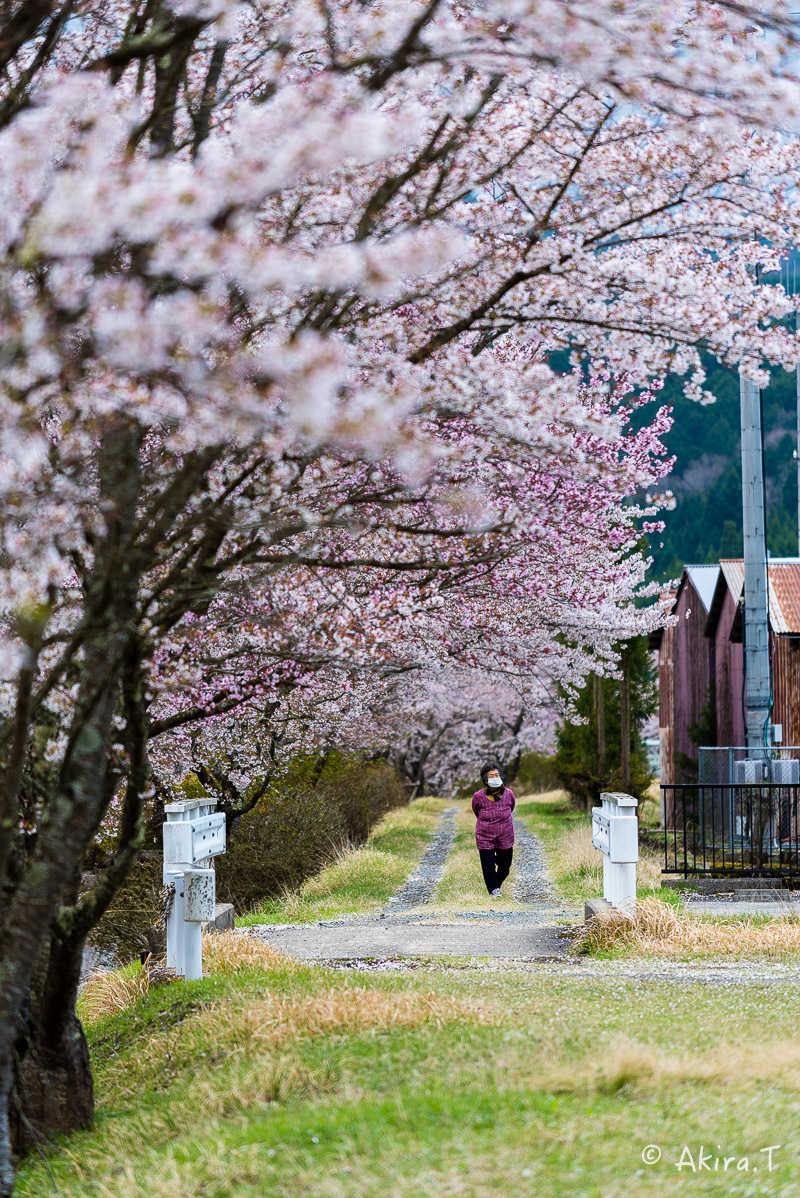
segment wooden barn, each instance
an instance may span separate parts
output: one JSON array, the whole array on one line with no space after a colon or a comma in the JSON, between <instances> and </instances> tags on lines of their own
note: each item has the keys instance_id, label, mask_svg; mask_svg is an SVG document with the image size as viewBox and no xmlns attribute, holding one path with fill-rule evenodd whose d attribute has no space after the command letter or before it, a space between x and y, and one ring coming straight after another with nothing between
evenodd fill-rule
<instances>
[{"instance_id":1,"label":"wooden barn","mask_svg":"<svg viewBox=\"0 0 800 1198\"><path fill-rule=\"evenodd\" d=\"M697 759L697 733L702 729L702 743L740 747L745 741L742 629L744 570L742 559L722 559L718 565L686 565L671 606L678 622L654 634L650 644L658 651L660 709L659 714L660 761L662 786L691 780L691 761ZM773 679L772 723L781 726L783 745L800 745L800 559L771 559L768 566L769 640Z\"/></svg>"},{"instance_id":2,"label":"wooden barn","mask_svg":"<svg viewBox=\"0 0 800 1198\"><path fill-rule=\"evenodd\" d=\"M689 734L690 725L699 721L708 699L713 676L713 648L706 636L706 626L720 570L718 565L690 565L685 567L670 609L678 618L677 623L654 633L650 643L658 651L660 780L664 784L676 781L676 765L682 758L697 755Z\"/></svg>"}]
</instances>

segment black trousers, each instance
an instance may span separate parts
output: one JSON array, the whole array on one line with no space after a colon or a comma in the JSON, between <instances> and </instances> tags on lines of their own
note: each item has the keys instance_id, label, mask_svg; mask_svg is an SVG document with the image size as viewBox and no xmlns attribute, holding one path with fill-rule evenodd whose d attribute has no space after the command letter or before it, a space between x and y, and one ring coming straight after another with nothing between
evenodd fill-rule
<instances>
[{"instance_id":1,"label":"black trousers","mask_svg":"<svg viewBox=\"0 0 800 1198\"><path fill-rule=\"evenodd\" d=\"M502 885L509 875L513 856L513 848L507 849L478 849L484 881L489 893Z\"/></svg>"}]
</instances>

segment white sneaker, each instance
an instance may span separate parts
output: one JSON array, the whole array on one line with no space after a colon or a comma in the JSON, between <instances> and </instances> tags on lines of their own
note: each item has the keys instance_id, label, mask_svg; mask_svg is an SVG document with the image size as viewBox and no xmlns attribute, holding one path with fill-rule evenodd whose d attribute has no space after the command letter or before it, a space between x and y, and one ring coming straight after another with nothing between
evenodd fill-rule
<instances>
[{"instance_id":1,"label":"white sneaker","mask_svg":"<svg viewBox=\"0 0 800 1198\"><path fill-rule=\"evenodd\" d=\"M495 888L491 893L491 897L502 898L502 893L500 888Z\"/></svg>"}]
</instances>

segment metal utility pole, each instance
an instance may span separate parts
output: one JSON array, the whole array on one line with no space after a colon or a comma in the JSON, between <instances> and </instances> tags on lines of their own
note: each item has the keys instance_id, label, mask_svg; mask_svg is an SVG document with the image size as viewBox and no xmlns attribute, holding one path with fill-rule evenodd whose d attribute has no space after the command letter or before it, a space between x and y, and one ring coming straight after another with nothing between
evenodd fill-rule
<instances>
[{"instance_id":1,"label":"metal utility pole","mask_svg":"<svg viewBox=\"0 0 800 1198\"><path fill-rule=\"evenodd\" d=\"M770 674L767 605L767 576L760 389L740 374L742 478L743 490L744 584L745 609L744 620L746 695L746 742L749 757L764 756L768 741L768 725L770 710Z\"/></svg>"},{"instance_id":2,"label":"metal utility pole","mask_svg":"<svg viewBox=\"0 0 800 1198\"><path fill-rule=\"evenodd\" d=\"M795 454L797 468L798 484L798 552L800 556L800 364L796 369L797 412L797 447Z\"/></svg>"}]
</instances>

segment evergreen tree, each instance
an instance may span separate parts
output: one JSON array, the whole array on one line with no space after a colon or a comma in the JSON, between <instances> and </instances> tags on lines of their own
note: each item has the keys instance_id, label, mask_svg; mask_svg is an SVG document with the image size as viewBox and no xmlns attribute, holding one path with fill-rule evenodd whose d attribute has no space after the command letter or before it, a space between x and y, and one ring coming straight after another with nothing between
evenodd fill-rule
<instances>
[{"instance_id":1,"label":"evergreen tree","mask_svg":"<svg viewBox=\"0 0 800 1198\"><path fill-rule=\"evenodd\" d=\"M642 732L643 723L657 710L658 699L654 665L644 637L637 637L621 646L623 676L621 680L593 674L582 688L575 706L577 715L585 722L561 721L557 729L555 766L560 781L577 804L587 809L599 800L601 791L623 791L641 799L653 780ZM624 716L626 684L629 692L629 717ZM623 725L627 723L629 735L623 739ZM628 741L628 755L624 751L624 740Z\"/></svg>"}]
</instances>

